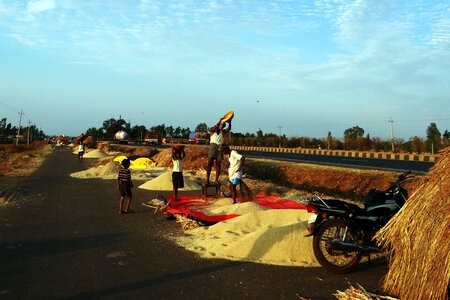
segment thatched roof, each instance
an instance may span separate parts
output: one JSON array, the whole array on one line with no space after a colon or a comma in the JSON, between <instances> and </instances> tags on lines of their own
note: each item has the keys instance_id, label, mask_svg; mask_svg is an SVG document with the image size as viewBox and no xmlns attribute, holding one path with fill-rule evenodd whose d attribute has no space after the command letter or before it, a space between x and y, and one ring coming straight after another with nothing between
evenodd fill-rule
<instances>
[{"instance_id":1,"label":"thatched roof","mask_svg":"<svg viewBox=\"0 0 450 300\"><path fill-rule=\"evenodd\" d=\"M403 299L448 299L448 287L450 276L450 147L447 147L441 154L435 165L422 180L420 185L414 192L397 215L392 218L385 227L377 233L376 238L384 247L392 250L389 266L389 270L383 282L383 286L386 291Z\"/></svg>"}]
</instances>

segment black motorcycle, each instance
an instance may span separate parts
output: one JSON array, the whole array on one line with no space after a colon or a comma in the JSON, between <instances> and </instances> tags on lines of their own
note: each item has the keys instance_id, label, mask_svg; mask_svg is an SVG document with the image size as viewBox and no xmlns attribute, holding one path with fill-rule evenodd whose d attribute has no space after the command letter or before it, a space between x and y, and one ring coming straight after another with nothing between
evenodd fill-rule
<instances>
[{"instance_id":1,"label":"black motorcycle","mask_svg":"<svg viewBox=\"0 0 450 300\"><path fill-rule=\"evenodd\" d=\"M346 273L352 271L358 264L363 256L370 256L370 254L382 252L373 239L375 233L383 227L402 207L408 197L408 192L400 185L406 178L410 177L411 170L398 177L395 183L385 191L373 189L363 198L363 206L333 199L323 199L318 196L308 199L307 204L308 212L314 213L308 221L309 236L313 236L313 248L315 256L321 266L334 273Z\"/></svg>"}]
</instances>

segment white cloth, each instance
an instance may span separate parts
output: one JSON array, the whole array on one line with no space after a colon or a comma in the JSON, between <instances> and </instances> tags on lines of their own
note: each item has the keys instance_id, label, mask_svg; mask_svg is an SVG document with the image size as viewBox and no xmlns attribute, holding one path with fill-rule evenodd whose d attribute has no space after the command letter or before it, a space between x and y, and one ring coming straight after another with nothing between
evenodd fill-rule
<instances>
[{"instance_id":1,"label":"white cloth","mask_svg":"<svg viewBox=\"0 0 450 300\"><path fill-rule=\"evenodd\" d=\"M182 160L180 159L172 159L173 164L173 168L172 171L175 172L182 172L182 162L181 164Z\"/></svg>"},{"instance_id":2,"label":"white cloth","mask_svg":"<svg viewBox=\"0 0 450 300\"><path fill-rule=\"evenodd\" d=\"M229 179L231 182L234 178L238 178L241 179L242 177L242 170L239 170L240 163L242 156L241 154L234 150L231 150L231 152L229 156L229 163L230 163L228 171L229 175Z\"/></svg>"},{"instance_id":3,"label":"white cloth","mask_svg":"<svg viewBox=\"0 0 450 300\"><path fill-rule=\"evenodd\" d=\"M210 143L218 144L219 145L223 144L224 138L223 139L223 134L221 131L218 135L215 131L210 137Z\"/></svg>"},{"instance_id":4,"label":"white cloth","mask_svg":"<svg viewBox=\"0 0 450 300\"><path fill-rule=\"evenodd\" d=\"M84 145L80 144L78 150L78 152L84 152Z\"/></svg>"}]
</instances>

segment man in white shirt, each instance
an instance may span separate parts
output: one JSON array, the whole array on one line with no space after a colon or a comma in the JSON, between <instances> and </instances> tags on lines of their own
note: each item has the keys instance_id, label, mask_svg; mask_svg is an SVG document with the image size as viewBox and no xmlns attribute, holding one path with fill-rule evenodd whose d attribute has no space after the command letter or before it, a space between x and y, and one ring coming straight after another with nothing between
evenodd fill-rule
<instances>
[{"instance_id":1,"label":"man in white shirt","mask_svg":"<svg viewBox=\"0 0 450 300\"><path fill-rule=\"evenodd\" d=\"M209 186L210 175L213 164L215 165L215 172L216 174L215 179L215 183L219 185L219 178L221 170L221 166L223 157L219 150L220 145L222 145L224 141L224 136L231 131L231 118L228 122L224 122L222 117L217 124L210 129L210 143L208 155L208 163L206 172L207 178L206 182ZM226 127L226 123L228 123L228 127Z\"/></svg>"},{"instance_id":2,"label":"man in white shirt","mask_svg":"<svg viewBox=\"0 0 450 300\"><path fill-rule=\"evenodd\" d=\"M240 154L236 151L230 149L228 145L222 144L219 152L223 155L229 155L229 167L228 169L229 183L231 195L234 204L236 203L237 189L237 185L242 183L243 168L245 160L245 157Z\"/></svg>"}]
</instances>

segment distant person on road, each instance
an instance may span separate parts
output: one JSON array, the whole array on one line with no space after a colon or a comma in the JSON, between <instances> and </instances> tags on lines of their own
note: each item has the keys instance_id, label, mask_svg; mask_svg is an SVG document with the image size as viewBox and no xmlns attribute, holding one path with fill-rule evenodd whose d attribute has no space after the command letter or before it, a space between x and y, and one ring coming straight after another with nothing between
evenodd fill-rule
<instances>
[{"instance_id":1,"label":"distant person on road","mask_svg":"<svg viewBox=\"0 0 450 300\"><path fill-rule=\"evenodd\" d=\"M132 193L131 189L133 186L131 179L131 173L129 169L130 163L130 159L126 158L121 161L121 167L118 174L118 188L120 192L119 207L119 214L125 213L129 212L132 199ZM124 211L123 204L125 197L129 197Z\"/></svg>"},{"instance_id":2,"label":"distant person on road","mask_svg":"<svg viewBox=\"0 0 450 300\"><path fill-rule=\"evenodd\" d=\"M85 151L84 144L81 140L79 143L78 152L78 158L79 162L82 162L83 156Z\"/></svg>"},{"instance_id":3,"label":"distant person on road","mask_svg":"<svg viewBox=\"0 0 450 300\"><path fill-rule=\"evenodd\" d=\"M172 157L173 167L172 172L173 194L173 199L174 201L178 201L178 189L184 187L184 180L182 170L182 161L186 156L186 154L184 150L184 146L172 146Z\"/></svg>"},{"instance_id":4,"label":"distant person on road","mask_svg":"<svg viewBox=\"0 0 450 300\"><path fill-rule=\"evenodd\" d=\"M229 156L229 166L228 170L229 182L229 186L233 203L234 204L236 203L237 193L237 187L238 183L241 187L243 172L243 168L245 160L245 157L240 154L236 151L230 149L228 145L222 144L219 152L223 155Z\"/></svg>"},{"instance_id":5,"label":"distant person on road","mask_svg":"<svg viewBox=\"0 0 450 300\"><path fill-rule=\"evenodd\" d=\"M215 167L215 183L219 185L219 178L221 171L221 167L223 156L219 150L220 146L224 143L224 136L231 131L231 119L226 122L222 122L223 118L221 118L217 124L210 129L210 142L208 156L208 162L206 174L207 178L206 183L208 186L210 183L210 178L211 170L214 163ZM226 123L228 123L228 127L226 127Z\"/></svg>"}]
</instances>

